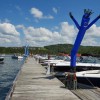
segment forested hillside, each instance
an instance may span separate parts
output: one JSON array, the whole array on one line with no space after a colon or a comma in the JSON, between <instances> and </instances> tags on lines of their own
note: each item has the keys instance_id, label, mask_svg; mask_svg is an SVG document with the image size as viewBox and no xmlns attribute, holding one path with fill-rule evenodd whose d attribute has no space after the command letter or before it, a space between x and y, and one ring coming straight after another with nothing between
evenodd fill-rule
<instances>
[{"instance_id":1,"label":"forested hillside","mask_svg":"<svg viewBox=\"0 0 100 100\"><path fill-rule=\"evenodd\" d=\"M57 53L55 54L60 53L66 53L70 54L71 50L73 45L69 44L59 44L55 45L52 45L43 47L46 48L48 50L49 50L50 53ZM78 49L78 53L85 54L89 54L94 55L98 56L96 55L100 56L100 47L96 46L80 46L79 51Z\"/></svg>"},{"instance_id":2,"label":"forested hillside","mask_svg":"<svg viewBox=\"0 0 100 100\"><path fill-rule=\"evenodd\" d=\"M44 54L48 54L46 53L51 54L67 53L70 54L72 47L72 45L70 44L55 44L57 45L52 45L41 47L29 47L29 49L30 53L37 54L37 53ZM85 54L100 55L100 47L94 46L80 46L78 53ZM24 47L0 47L0 54L4 53L5 54L15 53L19 53L23 54L24 52Z\"/></svg>"}]
</instances>

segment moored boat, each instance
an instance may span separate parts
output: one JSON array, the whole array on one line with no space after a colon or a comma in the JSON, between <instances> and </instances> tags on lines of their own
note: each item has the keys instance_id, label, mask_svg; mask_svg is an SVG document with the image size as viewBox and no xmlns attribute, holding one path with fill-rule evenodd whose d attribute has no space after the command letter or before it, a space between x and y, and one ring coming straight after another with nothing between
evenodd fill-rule
<instances>
[{"instance_id":1,"label":"moored boat","mask_svg":"<svg viewBox=\"0 0 100 100\"><path fill-rule=\"evenodd\" d=\"M1 56L0 59L0 64L4 63L4 57Z\"/></svg>"},{"instance_id":2,"label":"moored boat","mask_svg":"<svg viewBox=\"0 0 100 100\"><path fill-rule=\"evenodd\" d=\"M77 79L79 83L86 84L88 85L100 87L100 70L88 70L86 71L76 72Z\"/></svg>"},{"instance_id":3,"label":"moored boat","mask_svg":"<svg viewBox=\"0 0 100 100\"><path fill-rule=\"evenodd\" d=\"M90 56L89 58L85 58L81 59L81 61L76 62L76 72L84 71L91 70L100 70L100 61L96 62L96 60L91 58ZM70 66L70 61L61 61L63 62L58 62L53 64L53 66L55 70L56 72L56 70L59 71L67 72L70 71L71 67ZM98 64L98 62L99 62L99 63Z\"/></svg>"},{"instance_id":4,"label":"moored boat","mask_svg":"<svg viewBox=\"0 0 100 100\"><path fill-rule=\"evenodd\" d=\"M23 59L23 56L18 56L14 54L12 57L12 59Z\"/></svg>"}]
</instances>

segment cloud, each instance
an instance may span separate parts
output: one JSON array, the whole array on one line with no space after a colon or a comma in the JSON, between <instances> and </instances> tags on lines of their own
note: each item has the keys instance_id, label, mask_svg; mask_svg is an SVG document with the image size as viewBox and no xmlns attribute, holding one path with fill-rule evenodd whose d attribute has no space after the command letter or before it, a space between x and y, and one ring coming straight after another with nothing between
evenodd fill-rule
<instances>
[{"instance_id":1,"label":"cloud","mask_svg":"<svg viewBox=\"0 0 100 100\"><path fill-rule=\"evenodd\" d=\"M86 31L84 38L82 42L82 45L84 45L87 46L85 45L92 46L100 46L100 27L98 27L94 24L91 28Z\"/></svg>"},{"instance_id":2,"label":"cloud","mask_svg":"<svg viewBox=\"0 0 100 100\"><path fill-rule=\"evenodd\" d=\"M91 28L87 30L83 39L81 45L88 46L100 46L99 39L100 41L100 27L98 27L94 24ZM66 43L69 43L74 44L74 43L76 39L77 33L78 35L78 31L73 25L69 25L69 23L67 22L62 22L61 25L61 29L60 33L64 39L63 40L67 39L66 40Z\"/></svg>"},{"instance_id":3,"label":"cloud","mask_svg":"<svg viewBox=\"0 0 100 100\"><path fill-rule=\"evenodd\" d=\"M55 29L56 30L51 30L44 27L38 27L36 28L32 26L26 27L23 25L17 25L16 28L13 24L9 23L0 23L0 46L21 46L26 44L26 42L31 46L42 46L56 44L64 44L62 43L74 44L74 42L76 38L78 31L73 25L71 25L67 22L62 22L59 26L59 31ZM100 46L100 27L98 27L94 24L90 29L86 31L84 38L81 45L90 46ZM18 32L19 29L21 33ZM23 36L21 35L24 34Z\"/></svg>"},{"instance_id":4,"label":"cloud","mask_svg":"<svg viewBox=\"0 0 100 100\"><path fill-rule=\"evenodd\" d=\"M42 42L43 43L42 46L47 43L51 41L52 33L51 31L45 28L41 27L40 28L28 27L29 28L24 28L24 31L23 29L27 42L31 43L29 42L34 41L34 43L39 43L38 44L40 47ZM40 44L40 42L41 42L41 43ZM34 45L35 45L36 44L34 44Z\"/></svg>"},{"instance_id":5,"label":"cloud","mask_svg":"<svg viewBox=\"0 0 100 100\"><path fill-rule=\"evenodd\" d=\"M24 25L17 25L16 28L19 29L24 29L25 28Z\"/></svg>"},{"instance_id":6,"label":"cloud","mask_svg":"<svg viewBox=\"0 0 100 100\"><path fill-rule=\"evenodd\" d=\"M0 46L12 46L16 45L17 46L21 43L20 38L20 33L16 30L15 26L9 23L0 23Z\"/></svg>"},{"instance_id":7,"label":"cloud","mask_svg":"<svg viewBox=\"0 0 100 100\"><path fill-rule=\"evenodd\" d=\"M94 24L89 30L87 30L86 34L88 35L86 36L91 36L95 38L96 37L100 37L100 27L98 27Z\"/></svg>"},{"instance_id":8,"label":"cloud","mask_svg":"<svg viewBox=\"0 0 100 100\"><path fill-rule=\"evenodd\" d=\"M54 32L54 33L48 29L43 27L35 28L31 26L29 27L24 27L23 29L23 25L19 25L19 26L16 27L18 28L22 28L23 32L25 35L25 39L29 45L34 46L41 46L48 45L52 43L53 43L53 38L55 40L54 36L55 37L59 37L59 34Z\"/></svg>"},{"instance_id":9,"label":"cloud","mask_svg":"<svg viewBox=\"0 0 100 100\"><path fill-rule=\"evenodd\" d=\"M35 28L31 26L30 27L26 27L22 25L16 26L23 30L24 35L25 33L25 38L29 45L34 46L42 46L54 44L64 44L62 43L74 44L74 42L78 33L78 30L72 25L71 25L67 22L62 22L59 27L59 31L56 30L56 29L52 31L44 27ZM96 46L100 45L100 43L98 42L100 39L99 40L100 36L100 32L99 34L100 28L100 27L98 27L95 25L93 25L86 33L83 40L81 45L90 45L88 46L98 45Z\"/></svg>"},{"instance_id":10,"label":"cloud","mask_svg":"<svg viewBox=\"0 0 100 100\"><path fill-rule=\"evenodd\" d=\"M39 9L35 8L31 8L31 15L32 13L34 17L38 18L42 18L43 16L43 14Z\"/></svg>"},{"instance_id":11,"label":"cloud","mask_svg":"<svg viewBox=\"0 0 100 100\"><path fill-rule=\"evenodd\" d=\"M27 41L29 44L29 45L33 45L34 43L34 46L43 46L53 44L57 44L68 43L72 43L73 39L73 38L76 34L75 35L76 29L75 31L74 26L68 24L68 22L62 22L60 26L60 30L59 32L57 31L52 31L48 29L43 27L35 28L31 26L29 27L25 27L22 25L17 26L17 28L22 28L23 32L25 35L25 37Z\"/></svg>"},{"instance_id":12,"label":"cloud","mask_svg":"<svg viewBox=\"0 0 100 100\"><path fill-rule=\"evenodd\" d=\"M9 23L0 23L0 33L7 35L12 35L16 36L20 35L19 32L16 31L15 26Z\"/></svg>"},{"instance_id":13,"label":"cloud","mask_svg":"<svg viewBox=\"0 0 100 100\"><path fill-rule=\"evenodd\" d=\"M53 11L56 15L58 11L56 8L52 8Z\"/></svg>"},{"instance_id":14,"label":"cloud","mask_svg":"<svg viewBox=\"0 0 100 100\"><path fill-rule=\"evenodd\" d=\"M53 19L53 16L49 15L45 16L43 13L43 12L36 8L31 8L30 12L33 16L34 17L40 19Z\"/></svg>"},{"instance_id":15,"label":"cloud","mask_svg":"<svg viewBox=\"0 0 100 100\"><path fill-rule=\"evenodd\" d=\"M62 22L61 24L61 28L60 33L64 39L65 40L66 38L67 43L71 43L71 45L74 41L77 33L77 30L73 25L69 25L68 22Z\"/></svg>"},{"instance_id":16,"label":"cloud","mask_svg":"<svg viewBox=\"0 0 100 100\"><path fill-rule=\"evenodd\" d=\"M92 38L87 37L89 38L84 38L82 42L82 45L87 46L87 45L90 46L96 46L100 45L100 43L97 43L95 39L95 38L90 37Z\"/></svg>"}]
</instances>

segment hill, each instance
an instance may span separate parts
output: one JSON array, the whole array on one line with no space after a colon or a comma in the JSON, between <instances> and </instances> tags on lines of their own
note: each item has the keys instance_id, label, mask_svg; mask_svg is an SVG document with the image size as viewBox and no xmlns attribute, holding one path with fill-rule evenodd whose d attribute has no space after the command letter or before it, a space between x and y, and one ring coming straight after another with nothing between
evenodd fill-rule
<instances>
[{"instance_id":1,"label":"hill","mask_svg":"<svg viewBox=\"0 0 100 100\"><path fill-rule=\"evenodd\" d=\"M72 44L56 44L54 45L50 45L42 47L29 47L29 49L30 53L37 54L37 53L44 54L54 54L65 53L70 54L71 50L73 46ZM100 47L98 46L80 46L79 51L78 49L78 53L85 54L100 56ZM23 54L24 52L24 46L22 47L0 47L0 54L5 53L5 54L14 53L19 53Z\"/></svg>"},{"instance_id":2,"label":"hill","mask_svg":"<svg viewBox=\"0 0 100 100\"><path fill-rule=\"evenodd\" d=\"M49 49L49 52L53 53L57 53L55 54L60 53L66 53L70 54L71 50L73 46L74 45L68 44L57 44L55 45L51 45L43 47L46 48L48 51ZM100 47L98 46L83 46L81 45L78 51L78 53L84 54L88 54L96 56L94 55L99 56L100 56Z\"/></svg>"}]
</instances>

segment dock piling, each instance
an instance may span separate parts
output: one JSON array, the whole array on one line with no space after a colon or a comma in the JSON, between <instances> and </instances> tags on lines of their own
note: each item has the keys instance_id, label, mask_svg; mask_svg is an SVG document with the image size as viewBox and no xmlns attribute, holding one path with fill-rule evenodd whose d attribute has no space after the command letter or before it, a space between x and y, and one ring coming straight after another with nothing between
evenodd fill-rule
<instances>
[{"instance_id":1,"label":"dock piling","mask_svg":"<svg viewBox=\"0 0 100 100\"><path fill-rule=\"evenodd\" d=\"M67 89L76 90L77 88L77 82L76 73L69 72L67 75L65 73L65 87L69 88Z\"/></svg>"},{"instance_id":2,"label":"dock piling","mask_svg":"<svg viewBox=\"0 0 100 100\"><path fill-rule=\"evenodd\" d=\"M50 70L50 63L48 63L48 65L46 75L50 75L51 71Z\"/></svg>"}]
</instances>

